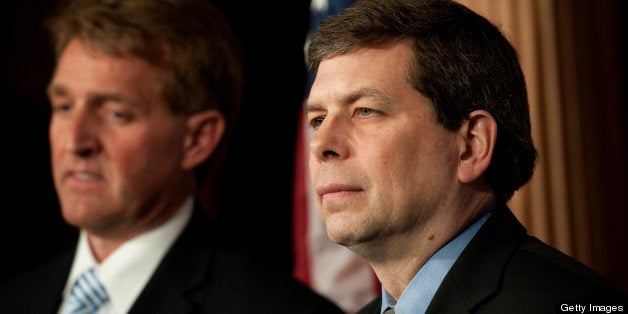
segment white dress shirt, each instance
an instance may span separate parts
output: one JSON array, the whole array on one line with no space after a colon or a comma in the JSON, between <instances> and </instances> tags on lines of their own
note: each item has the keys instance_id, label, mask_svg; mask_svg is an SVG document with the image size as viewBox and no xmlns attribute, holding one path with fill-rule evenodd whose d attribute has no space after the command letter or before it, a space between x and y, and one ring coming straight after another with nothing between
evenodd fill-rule
<instances>
[{"instance_id":1,"label":"white dress shirt","mask_svg":"<svg viewBox=\"0 0 628 314\"><path fill-rule=\"evenodd\" d=\"M89 246L86 232L81 230L78 245L71 270L63 294L63 302L67 299L74 281L85 271L90 267L94 267L98 277L106 288L110 298L109 302L102 306L99 312L101 314L120 314L128 312L168 250L180 234L191 217L193 209L193 198L189 197L183 205L171 219L154 229L139 235L124 243L118 248L100 264L96 263Z\"/></svg>"}]
</instances>

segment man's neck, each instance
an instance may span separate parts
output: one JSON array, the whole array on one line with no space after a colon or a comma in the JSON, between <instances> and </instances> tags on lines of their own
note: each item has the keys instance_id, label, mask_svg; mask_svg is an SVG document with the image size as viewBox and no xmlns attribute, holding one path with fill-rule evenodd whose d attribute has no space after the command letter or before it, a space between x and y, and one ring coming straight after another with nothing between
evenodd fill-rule
<instances>
[{"instance_id":1,"label":"man's neck","mask_svg":"<svg viewBox=\"0 0 628 314\"><path fill-rule=\"evenodd\" d=\"M439 211L412 230L406 232L394 234L382 239L377 239L350 249L367 260L372 267L379 280L389 293L397 300L410 282L418 272L435 253L472 224L494 200L494 196L489 194L463 206L460 210L452 211Z\"/></svg>"}]
</instances>

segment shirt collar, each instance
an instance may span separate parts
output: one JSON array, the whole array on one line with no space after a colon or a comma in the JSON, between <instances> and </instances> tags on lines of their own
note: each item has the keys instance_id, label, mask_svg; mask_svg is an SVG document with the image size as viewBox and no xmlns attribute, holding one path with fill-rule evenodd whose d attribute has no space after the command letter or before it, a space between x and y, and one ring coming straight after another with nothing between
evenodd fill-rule
<instances>
[{"instance_id":1,"label":"shirt collar","mask_svg":"<svg viewBox=\"0 0 628 314\"><path fill-rule=\"evenodd\" d=\"M442 281L461 253L479 229L489 217L494 204L492 204L467 228L461 233L436 252L426 263L413 278L405 289L397 302L394 299L382 285L382 295L381 314L389 307L394 307L397 314L408 313L425 313L426 310Z\"/></svg>"},{"instance_id":2,"label":"shirt collar","mask_svg":"<svg viewBox=\"0 0 628 314\"><path fill-rule=\"evenodd\" d=\"M110 301L106 306L114 313L126 313L130 308L175 240L181 233L192 216L193 208L193 197L189 197L173 217L158 227L139 235L124 243L118 248L105 260L101 264L97 264L90 251L86 232L81 230L77 250L68 282L64 291L64 296L68 295L74 281L86 270L91 267L95 268L98 276L109 293Z\"/></svg>"}]
</instances>

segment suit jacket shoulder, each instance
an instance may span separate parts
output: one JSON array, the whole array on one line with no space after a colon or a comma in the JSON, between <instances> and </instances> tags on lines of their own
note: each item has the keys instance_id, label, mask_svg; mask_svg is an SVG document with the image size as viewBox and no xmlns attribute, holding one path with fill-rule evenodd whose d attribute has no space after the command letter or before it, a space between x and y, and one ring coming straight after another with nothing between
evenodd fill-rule
<instances>
[{"instance_id":1,"label":"suit jacket shoulder","mask_svg":"<svg viewBox=\"0 0 628 314\"><path fill-rule=\"evenodd\" d=\"M431 313L469 313L554 313L555 307L561 303L579 304L598 303L603 305L626 301L624 297L604 278L583 264L528 234L505 204L498 204L490 217L470 242L443 281L426 312Z\"/></svg>"},{"instance_id":2,"label":"suit jacket shoulder","mask_svg":"<svg viewBox=\"0 0 628 314\"><path fill-rule=\"evenodd\" d=\"M583 264L532 236L528 235L525 229L505 204L498 204L490 217L470 242L447 274L427 309L427 313L555 313L560 304L626 305L626 297L617 290L604 278ZM375 299L360 310L359 314L380 313L381 296Z\"/></svg>"},{"instance_id":3,"label":"suit jacket shoulder","mask_svg":"<svg viewBox=\"0 0 628 314\"><path fill-rule=\"evenodd\" d=\"M212 223L197 206L190 222L162 260L131 308L129 313L282 313L343 313L336 305L299 282L288 273L257 267L256 259L222 244L216 231L217 226ZM0 313L56 313L71 266L75 248L43 266L0 283Z\"/></svg>"},{"instance_id":4,"label":"suit jacket shoulder","mask_svg":"<svg viewBox=\"0 0 628 314\"><path fill-rule=\"evenodd\" d=\"M164 258L131 309L130 313L333 313L343 313L336 305L299 282L288 273L266 268L258 267L259 260L227 245L215 230L219 227L211 222L201 211L197 209L189 225Z\"/></svg>"}]
</instances>

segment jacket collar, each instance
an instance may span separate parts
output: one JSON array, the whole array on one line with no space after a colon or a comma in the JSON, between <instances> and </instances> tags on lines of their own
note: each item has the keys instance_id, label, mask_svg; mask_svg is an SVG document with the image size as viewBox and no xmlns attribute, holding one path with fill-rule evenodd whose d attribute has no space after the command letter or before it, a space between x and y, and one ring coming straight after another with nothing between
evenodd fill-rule
<instances>
[{"instance_id":1,"label":"jacket collar","mask_svg":"<svg viewBox=\"0 0 628 314\"><path fill-rule=\"evenodd\" d=\"M488 297L498 291L501 277L507 262L526 235L526 230L512 213L505 203L497 203L490 217L467 246L443 281L428 308L427 313L449 313L468 312Z\"/></svg>"}]
</instances>

